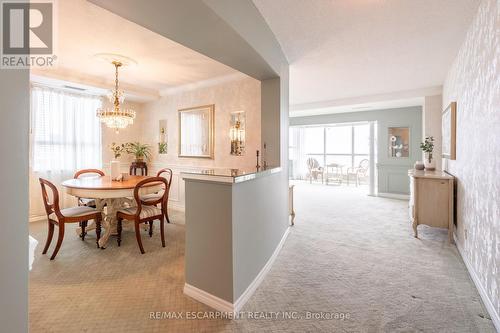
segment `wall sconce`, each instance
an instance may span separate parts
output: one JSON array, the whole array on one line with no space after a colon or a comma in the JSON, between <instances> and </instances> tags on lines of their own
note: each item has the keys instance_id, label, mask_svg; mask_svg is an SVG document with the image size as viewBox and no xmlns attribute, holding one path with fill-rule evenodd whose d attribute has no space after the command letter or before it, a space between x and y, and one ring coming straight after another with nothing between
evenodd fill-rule
<instances>
[{"instance_id":1,"label":"wall sconce","mask_svg":"<svg viewBox=\"0 0 500 333\"><path fill-rule=\"evenodd\" d=\"M165 120L160 120L159 123L159 132L158 153L161 154L167 154L168 150L168 146L167 125L167 121Z\"/></svg>"},{"instance_id":2,"label":"wall sconce","mask_svg":"<svg viewBox=\"0 0 500 333\"><path fill-rule=\"evenodd\" d=\"M231 112L230 136L231 144L231 150L230 154L233 155L240 156L244 155L245 147L245 112L243 111Z\"/></svg>"}]
</instances>

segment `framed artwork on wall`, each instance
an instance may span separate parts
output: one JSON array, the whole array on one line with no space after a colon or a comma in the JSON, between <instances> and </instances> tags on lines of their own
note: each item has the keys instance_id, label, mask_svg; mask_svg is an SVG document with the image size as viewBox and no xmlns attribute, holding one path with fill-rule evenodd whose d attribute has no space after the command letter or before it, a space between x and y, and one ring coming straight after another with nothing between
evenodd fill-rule
<instances>
[{"instance_id":1,"label":"framed artwork on wall","mask_svg":"<svg viewBox=\"0 0 500 333\"><path fill-rule=\"evenodd\" d=\"M181 157L204 158L214 158L214 114L215 106L213 105L208 105L182 109L178 110L179 132L178 156Z\"/></svg>"},{"instance_id":2,"label":"framed artwork on wall","mask_svg":"<svg viewBox=\"0 0 500 333\"><path fill-rule=\"evenodd\" d=\"M456 114L457 102L451 102L449 106L443 111L442 116L442 157L452 160L456 160Z\"/></svg>"}]
</instances>

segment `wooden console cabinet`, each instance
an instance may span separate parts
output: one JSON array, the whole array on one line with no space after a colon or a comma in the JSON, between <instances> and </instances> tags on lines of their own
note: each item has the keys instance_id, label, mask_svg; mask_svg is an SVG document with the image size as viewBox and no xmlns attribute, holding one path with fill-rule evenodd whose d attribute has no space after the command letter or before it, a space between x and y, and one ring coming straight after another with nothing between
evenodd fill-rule
<instances>
[{"instance_id":1,"label":"wooden console cabinet","mask_svg":"<svg viewBox=\"0 0 500 333\"><path fill-rule=\"evenodd\" d=\"M443 171L431 171L409 170L408 174L410 178L410 199L409 208L410 217L414 231L414 236L418 238L417 225L424 224L433 227L448 228L449 243L453 243L453 232L454 228L453 217L453 209L454 177Z\"/></svg>"}]
</instances>

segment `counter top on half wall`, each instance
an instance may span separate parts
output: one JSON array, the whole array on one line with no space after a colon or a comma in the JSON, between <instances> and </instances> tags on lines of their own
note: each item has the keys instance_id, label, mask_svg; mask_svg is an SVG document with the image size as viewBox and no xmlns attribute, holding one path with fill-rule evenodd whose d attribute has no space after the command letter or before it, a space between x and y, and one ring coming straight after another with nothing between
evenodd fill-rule
<instances>
[{"instance_id":1,"label":"counter top on half wall","mask_svg":"<svg viewBox=\"0 0 500 333\"><path fill-rule=\"evenodd\" d=\"M192 179L228 183L238 183L266 176L270 174L276 173L281 171L281 167L269 167L265 168L241 169L216 168L186 171L181 172L182 179Z\"/></svg>"}]
</instances>

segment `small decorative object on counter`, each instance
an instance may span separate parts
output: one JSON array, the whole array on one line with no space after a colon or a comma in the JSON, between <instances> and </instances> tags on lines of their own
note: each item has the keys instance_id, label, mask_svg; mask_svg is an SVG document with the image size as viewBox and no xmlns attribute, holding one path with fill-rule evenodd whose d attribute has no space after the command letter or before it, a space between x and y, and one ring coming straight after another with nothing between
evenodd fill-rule
<instances>
[{"instance_id":1,"label":"small decorative object on counter","mask_svg":"<svg viewBox=\"0 0 500 333\"><path fill-rule=\"evenodd\" d=\"M416 161L414 165L414 168L417 170L424 170L425 167L423 162L421 161Z\"/></svg>"},{"instance_id":2,"label":"small decorative object on counter","mask_svg":"<svg viewBox=\"0 0 500 333\"><path fill-rule=\"evenodd\" d=\"M425 140L419 145L422 150L426 155L424 162L425 169L431 171L431 170L435 170L435 162L433 158L434 139L433 136L429 136L425 138Z\"/></svg>"},{"instance_id":3,"label":"small decorative object on counter","mask_svg":"<svg viewBox=\"0 0 500 333\"><path fill-rule=\"evenodd\" d=\"M263 168L266 169L267 169L266 153L267 149L267 145L264 141L263 150L262 159L263 163L261 164L263 164Z\"/></svg>"}]
</instances>

